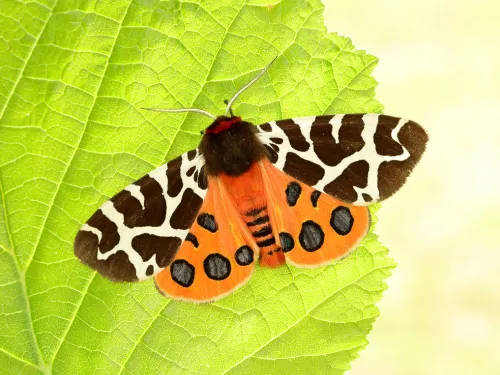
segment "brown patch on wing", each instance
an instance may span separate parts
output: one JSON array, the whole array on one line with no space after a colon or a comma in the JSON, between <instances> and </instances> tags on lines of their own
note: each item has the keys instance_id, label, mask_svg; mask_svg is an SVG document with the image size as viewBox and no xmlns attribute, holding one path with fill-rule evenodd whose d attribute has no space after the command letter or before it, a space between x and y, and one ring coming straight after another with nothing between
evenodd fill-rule
<instances>
[{"instance_id":1,"label":"brown patch on wing","mask_svg":"<svg viewBox=\"0 0 500 375\"><path fill-rule=\"evenodd\" d=\"M272 130L272 128L270 124L268 123L264 123L259 126L260 129L266 132L271 132Z\"/></svg>"},{"instance_id":2,"label":"brown patch on wing","mask_svg":"<svg viewBox=\"0 0 500 375\"><path fill-rule=\"evenodd\" d=\"M183 184L182 179L180 173L180 169L182 162L182 157L177 157L167 163L167 168L166 173L168 180L168 185L167 192L170 197L175 197L179 194L182 189Z\"/></svg>"},{"instance_id":3,"label":"brown patch on wing","mask_svg":"<svg viewBox=\"0 0 500 375\"><path fill-rule=\"evenodd\" d=\"M302 158L296 154L291 152L287 152L285 164L283 170L286 173L311 186L315 185L318 181L322 179L326 171L320 166L315 163L309 161Z\"/></svg>"},{"instance_id":4,"label":"brown patch on wing","mask_svg":"<svg viewBox=\"0 0 500 375\"><path fill-rule=\"evenodd\" d=\"M288 138L290 143L291 147L298 151L307 151L310 146L303 135L300 129L300 126L291 119L286 119L288 120L283 120L277 121L277 125L281 128Z\"/></svg>"},{"instance_id":5,"label":"brown patch on wing","mask_svg":"<svg viewBox=\"0 0 500 375\"><path fill-rule=\"evenodd\" d=\"M132 246L146 263L155 253L156 255L156 261L159 267L163 268L170 264L172 260L175 256L182 242L180 238L176 237L162 237L146 233L136 236L132 240Z\"/></svg>"},{"instance_id":6,"label":"brown patch on wing","mask_svg":"<svg viewBox=\"0 0 500 375\"><path fill-rule=\"evenodd\" d=\"M341 120L342 125L351 126L364 126L364 122L363 118L364 114L347 114L342 117L342 122Z\"/></svg>"},{"instance_id":7,"label":"brown patch on wing","mask_svg":"<svg viewBox=\"0 0 500 375\"><path fill-rule=\"evenodd\" d=\"M153 178L148 175L133 183L141 188L140 190L144 197L144 209L139 201L126 190L120 192L111 199L116 210L124 215L124 224L130 228L145 226L161 226L165 219L166 211L166 203L161 185ZM89 221L89 225L93 226Z\"/></svg>"},{"instance_id":8,"label":"brown patch on wing","mask_svg":"<svg viewBox=\"0 0 500 375\"><path fill-rule=\"evenodd\" d=\"M116 224L103 214L101 208L95 212L87 222L89 226L96 228L100 231L102 235L99 247L100 252L104 254L105 253L113 249L118 243L120 239L117 228ZM75 252L77 246L75 242Z\"/></svg>"},{"instance_id":9,"label":"brown patch on wing","mask_svg":"<svg viewBox=\"0 0 500 375\"><path fill-rule=\"evenodd\" d=\"M281 144L283 143L283 139L278 137L272 137L271 136L270 141L275 143L277 144Z\"/></svg>"},{"instance_id":10,"label":"brown patch on wing","mask_svg":"<svg viewBox=\"0 0 500 375\"><path fill-rule=\"evenodd\" d=\"M394 156L401 155L404 151L402 146L397 141L392 138L391 133L394 128L398 125L400 119L395 117L389 116L379 115L378 122L375 134L374 135L374 141L377 153L380 155L389 156Z\"/></svg>"},{"instance_id":11,"label":"brown patch on wing","mask_svg":"<svg viewBox=\"0 0 500 375\"><path fill-rule=\"evenodd\" d=\"M137 281L136 270L129 260L127 254L121 251L119 251L111 256L106 260L98 260L97 256L98 246L98 237L93 233L86 231L80 230L76 236L74 245L75 255L85 264L96 270L102 275L113 281L119 282L124 281Z\"/></svg>"},{"instance_id":12,"label":"brown patch on wing","mask_svg":"<svg viewBox=\"0 0 500 375\"><path fill-rule=\"evenodd\" d=\"M367 179L369 167L368 161L360 160L349 165L336 179L325 186L324 192L346 202L352 202L356 201L358 197L356 192L354 186L361 188L367 187Z\"/></svg>"},{"instance_id":13,"label":"brown patch on wing","mask_svg":"<svg viewBox=\"0 0 500 375\"><path fill-rule=\"evenodd\" d=\"M264 145L265 149L266 147L268 159L273 163L276 163L278 160L278 155L276 151L274 149L267 145Z\"/></svg>"},{"instance_id":14,"label":"brown patch on wing","mask_svg":"<svg viewBox=\"0 0 500 375\"><path fill-rule=\"evenodd\" d=\"M197 181L199 189L206 190L208 187L208 178L205 170L205 166L203 165L200 170L199 175L198 181Z\"/></svg>"},{"instance_id":15,"label":"brown patch on wing","mask_svg":"<svg viewBox=\"0 0 500 375\"><path fill-rule=\"evenodd\" d=\"M418 124L412 121L408 121L400 130L397 137L403 146L407 149L410 154L409 158L403 161L386 161L381 164L378 171L378 187L380 195L380 200L386 199L396 192L404 183L414 167L417 164L425 150L428 137L424 129Z\"/></svg>"},{"instance_id":16,"label":"brown patch on wing","mask_svg":"<svg viewBox=\"0 0 500 375\"><path fill-rule=\"evenodd\" d=\"M366 193L362 193L362 198L363 198L365 202L371 202L373 199L370 195Z\"/></svg>"},{"instance_id":17,"label":"brown patch on wing","mask_svg":"<svg viewBox=\"0 0 500 375\"><path fill-rule=\"evenodd\" d=\"M172 228L177 229L189 229L193 223L200 208L204 200L194 192L191 188L187 188L183 193L181 201L173 213L170 219L170 224Z\"/></svg>"},{"instance_id":18,"label":"brown patch on wing","mask_svg":"<svg viewBox=\"0 0 500 375\"><path fill-rule=\"evenodd\" d=\"M312 126L310 136L314 147L314 151L322 162L329 166L336 166L345 158L361 150L365 144L361 135L364 127L364 122L361 115L345 115L342 120L342 124L339 130L339 140L338 144L332 134L333 127L329 122L333 116L325 116L317 117Z\"/></svg>"},{"instance_id":19,"label":"brown patch on wing","mask_svg":"<svg viewBox=\"0 0 500 375\"><path fill-rule=\"evenodd\" d=\"M187 152L187 157L189 161L193 160L195 157L197 153L197 151L198 150L194 149Z\"/></svg>"}]
</instances>

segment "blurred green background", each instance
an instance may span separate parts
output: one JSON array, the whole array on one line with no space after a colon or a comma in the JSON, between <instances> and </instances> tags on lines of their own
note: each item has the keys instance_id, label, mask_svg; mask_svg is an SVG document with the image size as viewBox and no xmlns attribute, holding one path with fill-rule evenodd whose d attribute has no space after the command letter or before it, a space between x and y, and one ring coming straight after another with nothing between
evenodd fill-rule
<instances>
[{"instance_id":1,"label":"blurred green background","mask_svg":"<svg viewBox=\"0 0 500 375\"><path fill-rule=\"evenodd\" d=\"M399 264L388 281L389 287L379 305L381 313L369 338L370 344L353 363L352 375L379 374L391 375L436 374L500 374L500 359L498 341L500 334L500 218L500 123L498 111L500 104L500 0L466 1L438 0L407 1L389 0L343 2L326 0L325 20L329 30L351 37L355 46L380 58L374 76L378 82L376 98L385 105L384 113L410 118L422 124L429 131L430 141L427 153L404 188L382 206L376 230Z\"/></svg>"}]
</instances>

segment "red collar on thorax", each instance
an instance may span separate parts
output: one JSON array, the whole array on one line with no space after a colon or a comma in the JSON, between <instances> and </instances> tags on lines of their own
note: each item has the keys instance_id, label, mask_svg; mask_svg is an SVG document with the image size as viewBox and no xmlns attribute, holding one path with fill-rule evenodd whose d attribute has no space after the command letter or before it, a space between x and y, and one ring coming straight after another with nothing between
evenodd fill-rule
<instances>
[{"instance_id":1,"label":"red collar on thorax","mask_svg":"<svg viewBox=\"0 0 500 375\"><path fill-rule=\"evenodd\" d=\"M235 117L228 120L224 120L219 122L214 128L210 129L206 129L205 133L210 134L217 134L223 131L228 129L234 124L241 121L241 117Z\"/></svg>"}]
</instances>

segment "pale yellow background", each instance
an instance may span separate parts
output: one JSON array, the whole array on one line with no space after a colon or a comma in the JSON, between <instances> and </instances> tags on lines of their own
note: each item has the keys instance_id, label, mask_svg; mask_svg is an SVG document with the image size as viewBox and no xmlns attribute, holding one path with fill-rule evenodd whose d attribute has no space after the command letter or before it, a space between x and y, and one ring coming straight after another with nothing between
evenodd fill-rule
<instances>
[{"instance_id":1,"label":"pale yellow background","mask_svg":"<svg viewBox=\"0 0 500 375\"><path fill-rule=\"evenodd\" d=\"M422 124L430 135L429 147L421 163L403 189L383 205L377 230L382 241L399 264L389 281L389 287L379 305L381 313L369 338L370 344L353 363L352 375L381 374L387 375L500 374L500 10L500 0L467 1L437 0L409 1L397 0L356 1L326 1L326 23L330 30L351 37L355 46L380 58L374 75L378 82L376 98L385 105L384 113L410 118Z\"/></svg>"}]
</instances>

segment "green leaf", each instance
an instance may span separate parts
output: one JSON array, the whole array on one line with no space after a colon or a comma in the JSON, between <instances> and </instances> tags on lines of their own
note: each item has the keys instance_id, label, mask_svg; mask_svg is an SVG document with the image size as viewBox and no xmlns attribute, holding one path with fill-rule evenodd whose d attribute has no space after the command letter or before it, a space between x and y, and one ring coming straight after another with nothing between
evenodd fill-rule
<instances>
[{"instance_id":1,"label":"green leaf","mask_svg":"<svg viewBox=\"0 0 500 375\"><path fill-rule=\"evenodd\" d=\"M334 265L318 269L257 269L250 283L236 293L213 304L197 305L167 300L156 292L152 281L135 284L113 284L79 263L73 254L72 243L79 227L103 202L132 181L175 156L196 146L209 120L198 115L146 113L140 106L182 107L193 106L221 114L223 102L275 56L279 58L257 84L241 96L234 110L255 124L274 119L326 113L378 112L383 107L373 98L376 81L369 75L377 62L375 57L354 49L349 39L327 33L322 20L323 5L317 0L284 0L271 6L256 0L185 1L121 0L116 1L42 0L26 3L4 0L0 10L1 50L0 125L0 368L14 374L341 374L367 343L366 337L378 312L376 306L394 263L372 232L350 257Z\"/></svg>"}]
</instances>

